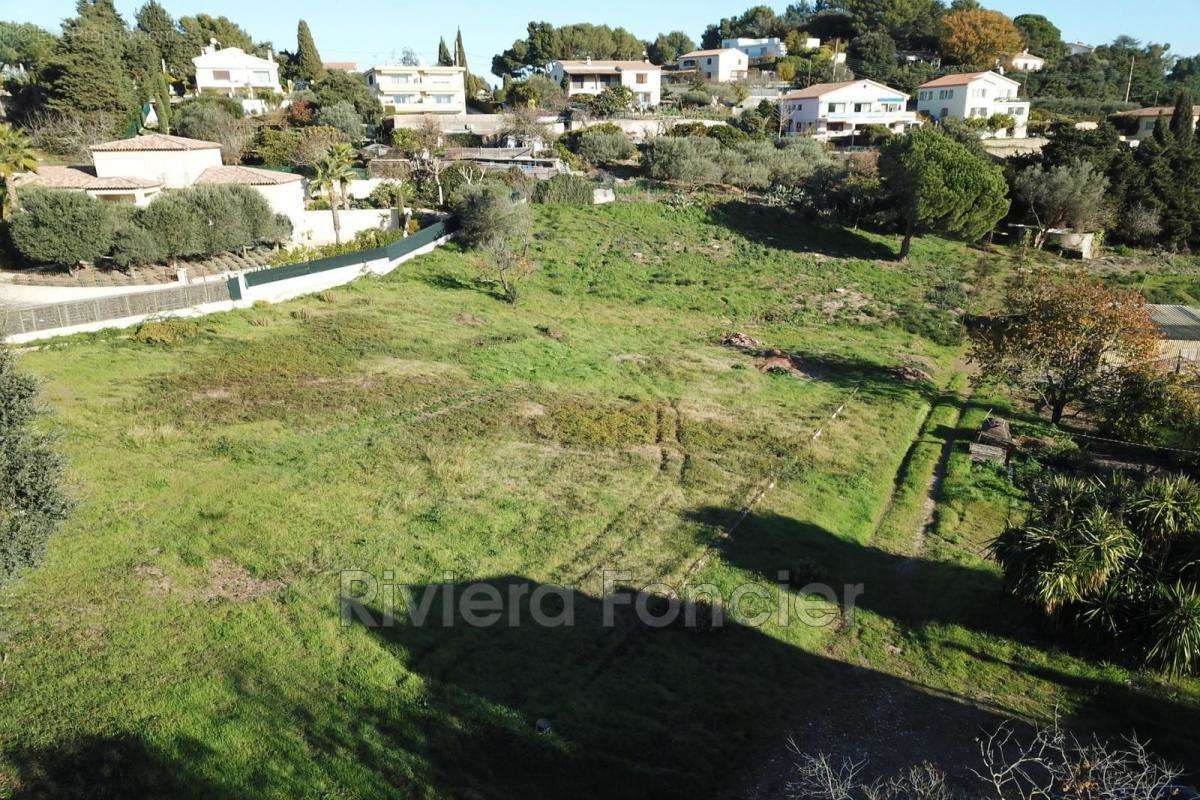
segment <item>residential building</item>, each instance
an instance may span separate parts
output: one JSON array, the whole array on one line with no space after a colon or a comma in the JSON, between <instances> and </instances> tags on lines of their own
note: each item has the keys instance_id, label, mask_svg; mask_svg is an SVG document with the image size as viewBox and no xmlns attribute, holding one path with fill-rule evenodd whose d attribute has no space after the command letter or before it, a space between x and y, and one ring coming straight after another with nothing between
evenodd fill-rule
<instances>
[{"instance_id":1,"label":"residential building","mask_svg":"<svg viewBox=\"0 0 1200 800\"><path fill-rule=\"evenodd\" d=\"M412 115L443 114L466 115L466 108L464 68L457 66L388 66L373 66L364 72L364 79L369 87L378 95L381 103L386 107L394 107L395 115Z\"/></svg>"},{"instance_id":2,"label":"residential building","mask_svg":"<svg viewBox=\"0 0 1200 800\"><path fill-rule=\"evenodd\" d=\"M483 148L447 148L444 157L451 161L466 161L474 163L486 171L506 172L514 167L529 176L539 180L543 180L568 171L561 160L553 152L529 147L485 147Z\"/></svg>"},{"instance_id":3,"label":"residential building","mask_svg":"<svg viewBox=\"0 0 1200 800\"><path fill-rule=\"evenodd\" d=\"M585 95L597 95L609 86L622 85L634 92L641 107L651 107L659 105L661 100L661 68L646 61L594 60L590 58L583 60L568 60L551 62L550 76L559 83L565 82L569 98Z\"/></svg>"},{"instance_id":4,"label":"residential building","mask_svg":"<svg viewBox=\"0 0 1200 800\"><path fill-rule=\"evenodd\" d=\"M998 137L1026 138L1030 103L1017 98L1020 85L1017 81L990 71L945 76L918 86L917 109L938 121L948 118L965 119L987 119L998 114L1011 116L1016 123L1012 130L990 131Z\"/></svg>"},{"instance_id":5,"label":"residential building","mask_svg":"<svg viewBox=\"0 0 1200 800\"><path fill-rule=\"evenodd\" d=\"M717 49L692 51L679 57L677 65L680 70L694 71L707 81L724 83L746 80L750 58L744 51L734 48L721 48Z\"/></svg>"},{"instance_id":6,"label":"residential building","mask_svg":"<svg viewBox=\"0 0 1200 800\"><path fill-rule=\"evenodd\" d=\"M1114 117L1132 120L1136 126L1130 138L1134 141L1139 143L1152 135L1157 124L1160 119L1168 125L1175 109L1169 106L1145 108L1114 114ZM1193 107L1193 121L1200 120L1200 105Z\"/></svg>"},{"instance_id":7,"label":"residential building","mask_svg":"<svg viewBox=\"0 0 1200 800\"><path fill-rule=\"evenodd\" d=\"M1151 319L1159 333L1161 354L1168 359L1175 359L1177 368L1185 362L1193 362L1187 366L1194 368L1195 364L1200 361L1200 308L1180 305L1146 305Z\"/></svg>"},{"instance_id":8,"label":"residential building","mask_svg":"<svg viewBox=\"0 0 1200 800\"><path fill-rule=\"evenodd\" d=\"M268 96L280 94L279 66L270 50L266 59L245 52L239 48L233 47L218 49L214 42L204 48L201 54L194 58L196 87L198 92L214 92L241 100L245 113L253 115L264 114L268 109Z\"/></svg>"},{"instance_id":9,"label":"residential building","mask_svg":"<svg viewBox=\"0 0 1200 800\"><path fill-rule=\"evenodd\" d=\"M749 57L751 63L783 57L788 55L787 47L779 37L758 38L738 37L721 40L721 49L739 49ZM814 50L820 48L820 40L815 38L809 38L806 43L806 50Z\"/></svg>"},{"instance_id":10,"label":"residential building","mask_svg":"<svg viewBox=\"0 0 1200 800\"><path fill-rule=\"evenodd\" d=\"M1085 55L1090 54L1095 50L1094 46L1088 45L1078 41L1066 44L1069 54L1070 55Z\"/></svg>"},{"instance_id":11,"label":"residential building","mask_svg":"<svg viewBox=\"0 0 1200 800\"><path fill-rule=\"evenodd\" d=\"M1030 53L1026 49L1013 57L1010 62L1012 70L1020 72L1038 72L1045 68L1045 59Z\"/></svg>"},{"instance_id":12,"label":"residential building","mask_svg":"<svg viewBox=\"0 0 1200 800\"><path fill-rule=\"evenodd\" d=\"M297 234L304 227L305 195L302 177L294 174L250 167L222 165L219 143L155 133L90 146L94 167L41 166L35 173L25 173L12 177L16 186L57 188L84 192L103 201L145 206L162 191L202 184L234 184L251 186L263 196L274 211L289 217Z\"/></svg>"},{"instance_id":13,"label":"residential building","mask_svg":"<svg viewBox=\"0 0 1200 800\"><path fill-rule=\"evenodd\" d=\"M352 61L347 62L323 62L322 66L327 71L335 71L351 73L357 72L357 63Z\"/></svg>"},{"instance_id":14,"label":"residential building","mask_svg":"<svg viewBox=\"0 0 1200 800\"><path fill-rule=\"evenodd\" d=\"M908 95L877 82L865 79L819 84L783 95L778 101L785 135L803 135L826 140L850 138L864 126L883 126L895 133L901 133L920 124L914 112L907 110Z\"/></svg>"}]
</instances>

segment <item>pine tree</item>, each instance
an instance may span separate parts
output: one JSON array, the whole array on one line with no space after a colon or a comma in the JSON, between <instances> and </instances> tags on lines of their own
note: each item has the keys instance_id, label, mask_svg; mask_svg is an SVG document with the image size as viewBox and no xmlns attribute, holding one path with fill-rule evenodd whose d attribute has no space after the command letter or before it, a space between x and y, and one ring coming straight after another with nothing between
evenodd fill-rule
<instances>
[{"instance_id":1,"label":"pine tree","mask_svg":"<svg viewBox=\"0 0 1200 800\"><path fill-rule=\"evenodd\" d=\"M176 79L181 79L188 74L192 56L197 54L189 54L186 41L179 27L163 6L154 0L150 0L134 14L138 29L144 32L154 41L171 76Z\"/></svg>"},{"instance_id":2,"label":"pine tree","mask_svg":"<svg viewBox=\"0 0 1200 800\"><path fill-rule=\"evenodd\" d=\"M1195 140L1195 117L1193 97L1190 91L1182 90L1178 96L1170 123L1170 129L1177 143L1184 148L1190 148Z\"/></svg>"},{"instance_id":3,"label":"pine tree","mask_svg":"<svg viewBox=\"0 0 1200 800\"><path fill-rule=\"evenodd\" d=\"M453 61L444 38L439 39L437 62L439 66L453 66Z\"/></svg>"},{"instance_id":4,"label":"pine tree","mask_svg":"<svg viewBox=\"0 0 1200 800\"><path fill-rule=\"evenodd\" d=\"M300 20L298 24L296 60L297 64L297 75L303 79L311 82L323 77L325 70L310 29L306 21Z\"/></svg>"},{"instance_id":5,"label":"pine tree","mask_svg":"<svg viewBox=\"0 0 1200 800\"><path fill-rule=\"evenodd\" d=\"M115 133L136 109L137 101L134 83L124 61L127 30L110 0L79 0L78 16L63 23L63 35L46 69L47 109L54 112L72 114L103 112L113 116Z\"/></svg>"}]
</instances>

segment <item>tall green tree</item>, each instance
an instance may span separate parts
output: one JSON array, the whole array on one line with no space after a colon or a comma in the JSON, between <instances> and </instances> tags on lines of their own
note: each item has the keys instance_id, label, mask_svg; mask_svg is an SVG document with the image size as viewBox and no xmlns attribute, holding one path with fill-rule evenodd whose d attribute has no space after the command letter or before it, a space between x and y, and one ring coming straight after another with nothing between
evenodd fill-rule
<instances>
[{"instance_id":1,"label":"tall green tree","mask_svg":"<svg viewBox=\"0 0 1200 800\"><path fill-rule=\"evenodd\" d=\"M149 36L158 49L169 73L174 80L183 80L192 68L191 58L199 54L190 52L183 34L176 22L161 4L154 0L150 0L137 10L135 17L137 28Z\"/></svg>"},{"instance_id":2,"label":"tall green tree","mask_svg":"<svg viewBox=\"0 0 1200 800\"><path fill-rule=\"evenodd\" d=\"M676 30L666 34L659 34L653 42L646 43L647 53L651 62L658 65L674 64L680 56L696 49L695 43L685 32Z\"/></svg>"},{"instance_id":3,"label":"tall green tree","mask_svg":"<svg viewBox=\"0 0 1200 800\"><path fill-rule=\"evenodd\" d=\"M26 70L36 72L45 64L53 52L56 44L56 39L53 34L33 24L0 21L0 64L22 67Z\"/></svg>"},{"instance_id":4,"label":"tall green tree","mask_svg":"<svg viewBox=\"0 0 1200 800\"><path fill-rule=\"evenodd\" d=\"M297 29L296 74L306 81L315 81L321 79L326 72L310 29L305 20L300 20Z\"/></svg>"},{"instance_id":5,"label":"tall green tree","mask_svg":"<svg viewBox=\"0 0 1200 800\"><path fill-rule=\"evenodd\" d=\"M1001 168L974 155L962 145L932 127L915 131L893 138L881 150L879 169L886 189L903 227L903 239L898 258L903 261L908 258L913 237L919 232L927 231L960 236L969 240L978 239L991 230L1008 211L1007 185Z\"/></svg>"},{"instance_id":6,"label":"tall green tree","mask_svg":"<svg viewBox=\"0 0 1200 800\"><path fill-rule=\"evenodd\" d=\"M438 66L453 66L453 60L448 47L443 37L439 38L437 60Z\"/></svg>"},{"instance_id":7,"label":"tall green tree","mask_svg":"<svg viewBox=\"0 0 1200 800\"><path fill-rule=\"evenodd\" d=\"M1195 141L1195 112L1193 96L1189 90L1179 92L1171 119L1170 128L1178 147L1182 149L1191 149Z\"/></svg>"},{"instance_id":8,"label":"tall green tree","mask_svg":"<svg viewBox=\"0 0 1200 800\"><path fill-rule=\"evenodd\" d=\"M461 28L456 30L454 60L454 65L464 68L464 81L467 98L469 100L482 92L487 93L488 87L482 78L471 73L469 66L461 32Z\"/></svg>"},{"instance_id":9,"label":"tall green tree","mask_svg":"<svg viewBox=\"0 0 1200 800\"><path fill-rule=\"evenodd\" d=\"M78 15L63 22L63 35L46 68L45 79L48 109L65 115L100 112L112 115L119 127L137 107L135 85L124 61L125 48L128 32L110 0L79 0Z\"/></svg>"},{"instance_id":10,"label":"tall green tree","mask_svg":"<svg viewBox=\"0 0 1200 800\"><path fill-rule=\"evenodd\" d=\"M331 212L336 244L341 244L341 230L338 208L346 202L348 187L355 177L353 168L354 154L353 148L343 143L338 143L331 146L327 153L315 164L315 173L311 183L311 191L327 198Z\"/></svg>"},{"instance_id":11,"label":"tall green tree","mask_svg":"<svg viewBox=\"0 0 1200 800\"><path fill-rule=\"evenodd\" d=\"M466 53L461 32L461 28L457 28L455 40L454 65L465 68L463 70L469 70Z\"/></svg>"},{"instance_id":12,"label":"tall green tree","mask_svg":"<svg viewBox=\"0 0 1200 800\"><path fill-rule=\"evenodd\" d=\"M1061 30L1042 14L1021 14L1014 18L1013 22L1022 35L1027 50L1032 53L1052 62L1066 55L1067 51L1062 39Z\"/></svg>"}]
</instances>

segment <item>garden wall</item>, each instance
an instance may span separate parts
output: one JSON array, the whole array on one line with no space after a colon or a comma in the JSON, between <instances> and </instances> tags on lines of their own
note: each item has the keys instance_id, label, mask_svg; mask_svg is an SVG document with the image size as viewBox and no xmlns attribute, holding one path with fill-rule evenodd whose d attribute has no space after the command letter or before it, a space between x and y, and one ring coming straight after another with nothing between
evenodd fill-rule
<instances>
[{"instance_id":1,"label":"garden wall","mask_svg":"<svg viewBox=\"0 0 1200 800\"><path fill-rule=\"evenodd\" d=\"M188 317L248 307L259 301L275 303L341 285L367 274L386 274L407 260L431 251L449 240L457 226L454 220L446 219L426 227L415 234L386 246L323 259L242 273L226 280L84 300L25 307L0 307L0 332L5 343L16 344L78 333L134 326L154 317Z\"/></svg>"}]
</instances>

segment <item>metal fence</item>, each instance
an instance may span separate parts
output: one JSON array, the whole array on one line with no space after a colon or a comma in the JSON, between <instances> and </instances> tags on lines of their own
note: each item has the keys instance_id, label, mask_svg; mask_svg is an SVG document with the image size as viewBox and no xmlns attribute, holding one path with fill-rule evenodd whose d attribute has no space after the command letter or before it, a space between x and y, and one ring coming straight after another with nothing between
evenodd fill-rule
<instances>
[{"instance_id":1,"label":"metal fence","mask_svg":"<svg viewBox=\"0 0 1200 800\"><path fill-rule=\"evenodd\" d=\"M216 281L98 298L13 308L0 307L0 334L6 336L30 333L122 318L149 315L186 308L202 304L231 300L228 281Z\"/></svg>"}]
</instances>

